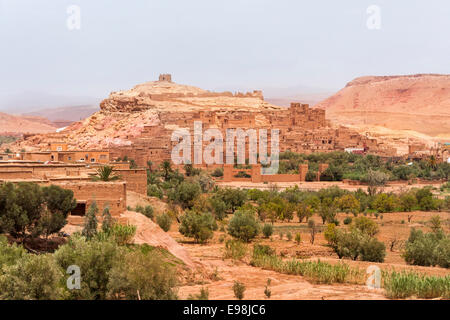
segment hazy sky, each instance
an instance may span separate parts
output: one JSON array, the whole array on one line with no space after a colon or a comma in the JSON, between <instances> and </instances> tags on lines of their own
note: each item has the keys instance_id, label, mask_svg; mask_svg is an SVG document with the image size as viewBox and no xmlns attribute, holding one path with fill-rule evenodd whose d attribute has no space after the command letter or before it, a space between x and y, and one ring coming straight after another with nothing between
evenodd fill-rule
<instances>
[{"instance_id":1,"label":"hazy sky","mask_svg":"<svg viewBox=\"0 0 450 320\"><path fill-rule=\"evenodd\" d=\"M126 1L102 0L0 0L0 109L5 109L13 96L27 94L31 96L47 95L73 97L106 97L111 91L129 88L139 83L156 79L159 73L172 73L175 82L194 85L207 89L285 87L304 87L303 91L337 90L357 76L423 73L450 73L450 0L319 0L315 1L285 0L130 0ZM372 15L365 12L370 5L377 5L381 10L381 29L368 29L366 20ZM67 25L69 5L77 5L80 9L80 30L69 30Z\"/></svg>"}]
</instances>

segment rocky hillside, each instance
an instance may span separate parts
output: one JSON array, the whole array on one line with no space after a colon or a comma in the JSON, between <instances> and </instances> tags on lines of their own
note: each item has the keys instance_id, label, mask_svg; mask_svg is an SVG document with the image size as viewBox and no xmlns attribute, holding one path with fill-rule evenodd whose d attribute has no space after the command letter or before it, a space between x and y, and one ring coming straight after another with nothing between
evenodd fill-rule
<instances>
[{"instance_id":1,"label":"rocky hillside","mask_svg":"<svg viewBox=\"0 0 450 320\"><path fill-rule=\"evenodd\" d=\"M358 127L362 130L376 131L385 130L391 130L395 132L407 130L413 136L427 135L431 137L444 139L450 136L450 75L424 74L396 76L370 76L357 78L350 82L341 90L332 96L316 105L317 107L326 109L327 118L338 124L347 125Z\"/></svg>"},{"instance_id":2,"label":"rocky hillside","mask_svg":"<svg viewBox=\"0 0 450 320\"><path fill-rule=\"evenodd\" d=\"M145 126L161 125L161 115L205 110L226 112L233 111L241 111L258 112L262 110L281 110L286 109L265 102L261 91L255 91L247 93L213 92L191 86L179 84L169 81L153 81L140 84L131 89L111 93L108 98L100 102L100 110L84 120L74 123L58 134L44 135L38 135L30 138L19 146L29 150L41 149L46 147L50 141L68 141L70 148L94 149L116 146L126 146L131 145L133 138L138 137L141 133Z\"/></svg>"}]
</instances>

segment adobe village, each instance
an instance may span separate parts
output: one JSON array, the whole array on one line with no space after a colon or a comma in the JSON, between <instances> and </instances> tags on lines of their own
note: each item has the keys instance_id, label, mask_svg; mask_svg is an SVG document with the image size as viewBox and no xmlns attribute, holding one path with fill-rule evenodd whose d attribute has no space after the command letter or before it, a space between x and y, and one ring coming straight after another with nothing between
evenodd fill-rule
<instances>
[{"instance_id":1,"label":"adobe village","mask_svg":"<svg viewBox=\"0 0 450 320\"><path fill-rule=\"evenodd\" d=\"M294 102L288 107L277 106L264 99L263 92L213 92L173 82L171 74L161 74L158 80L140 84L129 90L113 92L99 104L101 110L84 119L49 133L38 131L18 134L0 133L0 207L0 299L446 299L450 298L450 130L447 126L450 122L450 75L424 75L357 78L338 93L315 106ZM250 140L244 142L245 164L195 163L193 153L189 163L174 164L170 155L177 142L171 137L175 130L187 130L194 145L194 124L201 122L203 131L211 129L225 137L230 130L267 130L268 155L272 152L272 131L279 130L279 168L277 173L262 174L265 164L250 164ZM426 89L433 90L443 114L437 119L423 111L420 124L416 115L398 112L387 118L382 107L418 103L414 99ZM67 267L77 265L82 276L79 288L66 288ZM217 138L203 136L202 153ZM401 127L401 123L408 123L409 131ZM232 149L238 153L237 142Z\"/></svg>"}]
</instances>

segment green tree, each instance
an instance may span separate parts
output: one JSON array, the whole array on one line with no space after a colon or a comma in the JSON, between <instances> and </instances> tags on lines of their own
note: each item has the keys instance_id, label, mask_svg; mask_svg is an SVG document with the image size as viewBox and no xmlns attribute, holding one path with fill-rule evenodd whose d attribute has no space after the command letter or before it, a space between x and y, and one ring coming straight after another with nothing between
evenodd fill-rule
<instances>
[{"instance_id":1,"label":"green tree","mask_svg":"<svg viewBox=\"0 0 450 320\"><path fill-rule=\"evenodd\" d=\"M180 204L184 208L190 208L194 205L194 201L201 193L201 189L199 185L200 184L185 181L176 186L168 195L169 200L173 201L175 203Z\"/></svg>"},{"instance_id":2,"label":"green tree","mask_svg":"<svg viewBox=\"0 0 450 320\"><path fill-rule=\"evenodd\" d=\"M359 211L360 207L360 203L356 197L352 194L347 194L335 199L336 206L342 211L346 213L356 213Z\"/></svg>"},{"instance_id":3,"label":"green tree","mask_svg":"<svg viewBox=\"0 0 450 320\"><path fill-rule=\"evenodd\" d=\"M181 218L181 223L179 227L179 232L185 236L188 237L194 238L196 242L204 243L213 237L213 231L217 230L218 227L213 215L210 213L200 213L189 211Z\"/></svg>"},{"instance_id":4,"label":"green tree","mask_svg":"<svg viewBox=\"0 0 450 320\"><path fill-rule=\"evenodd\" d=\"M372 208L378 211L383 213L388 212L393 212L397 205L397 199L395 195L393 194L379 193L381 194L377 194L372 204Z\"/></svg>"},{"instance_id":5,"label":"green tree","mask_svg":"<svg viewBox=\"0 0 450 320\"><path fill-rule=\"evenodd\" d=\"M412 194L409 192L407 193L405 193L400 196L400 203L404 211L411 212L418 204L417 200L414 194Z\"/></svg>"},{"instance_id":6,"label":"green tree","mask_svg":"<svg viewBox=\"0 0 450 320\"><path fill-rule=\"evenodd\" d=\"M323 199L319 209L319 215L322 219L323 224L325 224L325 222L334 222L336 219L336 209L334 205L334 203L331 198L327 198Z\"/></svg>"},{"instance_id":7,"label":"green tree","mask_svg":"<svg viewBox=\"0 0 450 320\"><path fill-rule=\"evenodd\" d=\"M367 179L369 187L368 188L369 195L375 195L378 189L378 188L382 187L386 185L387 181L389 181L389 175L381 171L380 171L369 169L367 173Z\"/></svg>"},{"instance_id":8,"label":"green tree","mask_svg":"<svg viewBox=\"0 0 450 320\"><path fill-rule=\"evenodd\" d=\"M259 234L260 230L260 226L254 213L249 211L237 210L233 216L228 225L228 233L235 238L239 239L246 242L249 242Z\"/></svg>"},{"instance_id":9,"label":"green tree","mask_svg":"<svg viewBox=\"0 0 450 320\"><path fill-rule=\"evenodd\" d=\"M52 185L52 186L42 188L43 196L46 208L41 212L41 216L33 232L34 236L38 236L42 234L48 239L49 235L59 232L67 223L67 216L76 206L76 201L73 197L73 191L64 189L60 188L62 187Z\"/></svg>"},{"instance_id":10,"label":"green tree","mask_svg":"<svg viewBox=\"0 0 450 320\"><path fill-rule=\"evenodd\" d=\"M11 183L6 183L0 186L0 232L4 233L8 233L12 236L22 241L37 227L42 212L44 207L44 199L42 191L38 184L28 183L19 183L15 185Z\"/></svg>"},{"instance_id":11,"label":"green tree","mask_svg":"<svg viewBox=\"0 0 450 320\"><path fill-rule=\"evenodd\" d=\"M215 217L218 220L223 220L226 216L227 207L224 201L219 198L211 197L207 199L211 207Z\"/></svg>"},{"instance_id":12,"label":"green tree","mask_svg":"<svg viewBox=\"0 0 450 320\"><path fill-rule=\"evenodd\" d=\"M82 235L86 237L88 239L92 239L97 233L97 229L98 223L97 219L98 209L96 202L94 201L89 208L87 213L85 219L84 227L82 231Z\"/></svg>"},{"instance_id":13,"label":"green tree","mask_svg":"<svg viewBox=\"0 0 450 320\"><path fill-rule=\"evenodd\" d=\"M356 229L367 235L371 237L375 236L379 231L379 228L376 222L366 217L362 216L354 219L350 229Z\"/></svg>"},{"instance_id":14,"label":"green tree","mask_svg":"<svg viewBox=\"0 0 450 320\"><path fill-rule=\"evenodd\" d=\"M102 220L102 231L105 232L109 232L115 222L110 213L109 207L107 206L105 206L105 207L102 214L103 219Z\"/></svg>"}]
</instances>

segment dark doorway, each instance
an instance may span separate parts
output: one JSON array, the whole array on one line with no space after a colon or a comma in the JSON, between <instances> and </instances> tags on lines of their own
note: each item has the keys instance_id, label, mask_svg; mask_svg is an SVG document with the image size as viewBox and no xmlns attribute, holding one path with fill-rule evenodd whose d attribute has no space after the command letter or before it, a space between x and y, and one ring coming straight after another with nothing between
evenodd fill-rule
<instances>
[{"instance_id":1,"label":"dark doorway","mask_svg":"<svg viewBox=\"0 0 450 320\"><path fill-rule=\"evenodd\" d=\"M86 212L86 203L77 203L76 208L72 210L71 215L74 216L85 216Z\"/></svg>"}]
</instances>

